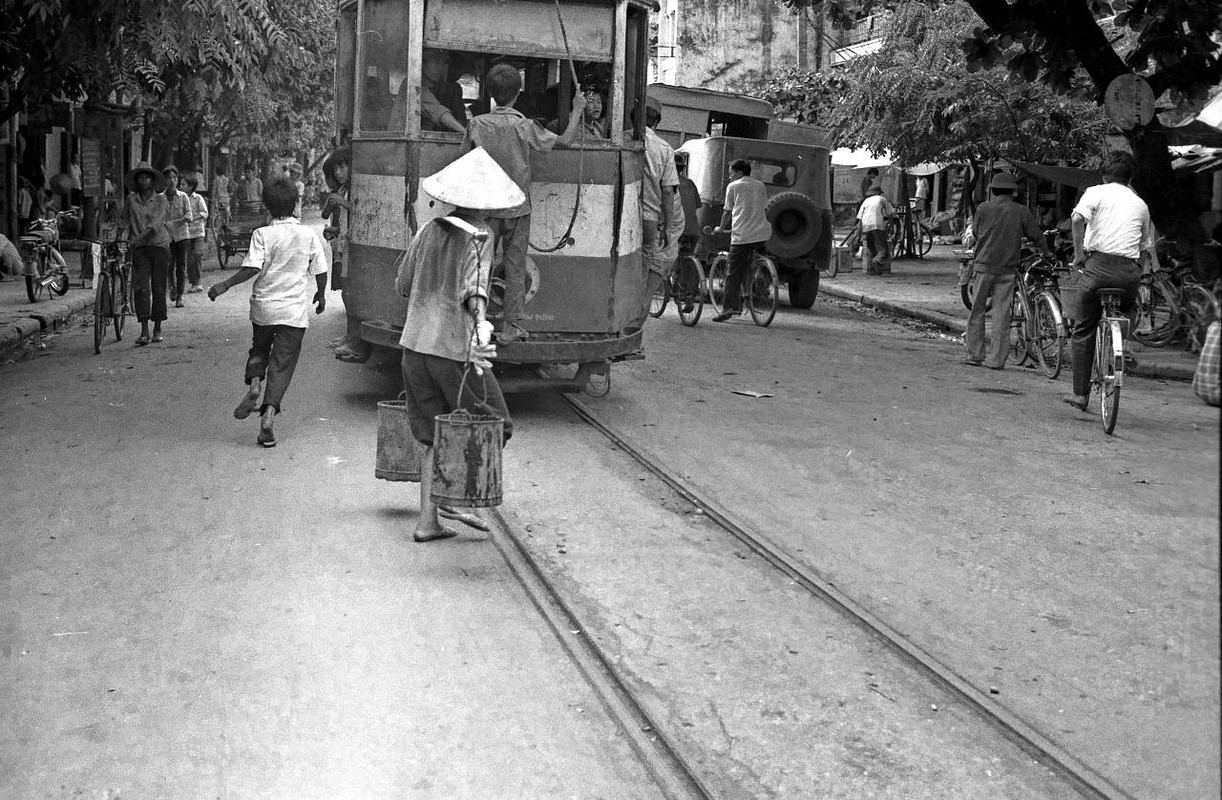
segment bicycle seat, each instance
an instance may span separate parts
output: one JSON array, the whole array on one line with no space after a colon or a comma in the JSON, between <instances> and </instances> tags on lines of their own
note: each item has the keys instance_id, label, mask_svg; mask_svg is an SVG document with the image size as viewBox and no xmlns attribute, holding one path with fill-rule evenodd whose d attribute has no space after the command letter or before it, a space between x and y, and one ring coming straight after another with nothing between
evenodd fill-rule
<instances>
[{"instance_id":1,"label":"bicycle seat","mask_svg":"<svg viewBox=\"0 0 1222 800\"><path fill-rule=\"evenodd\" d=\"M1118 288L1102 288L1097 290L1097 294L1100 299L1113 298L1119 300L1123 299L1127 296L1128 292L1127 290Z\"/></svg>"}]
</instances>

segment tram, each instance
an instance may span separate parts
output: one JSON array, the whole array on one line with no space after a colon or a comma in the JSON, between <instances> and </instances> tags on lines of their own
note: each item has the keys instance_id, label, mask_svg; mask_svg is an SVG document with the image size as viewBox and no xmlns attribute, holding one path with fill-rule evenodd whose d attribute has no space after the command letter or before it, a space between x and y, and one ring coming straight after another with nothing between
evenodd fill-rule
<instances>
[{"instance_id":1,"label":"tram","mask_svg":"<svg viewBox=\"0 0 1222 800\"><path fill-rule=\"evenodd\" d=\"M603 116L590 122L572 148L532 154L532 216L524 326L530 338L498 346L498 372L513 364L565 376L568 386L599 394L609 386L611 362L641 353L639 319L645 306L646 267L641 254L640 199L644 166L643 115L632 112L645 101L649 11L657 6L648 0L340 0L336 78L338 139L350 148L349 208L340 235L344 238L343 291L351 339L358 336L366 345L397 347L406 305L394 290L396 260L421 225L452 210L420 189L420 181L459 157L464 122L494 105L483 83L489 67L505 62L519 69L524 87L515 108L549 129L562 133L576 92L597 93ZM498 254L494 259L489 316L498 319L502 293ZM440 102L451 112L437 125L425 106ZM535 387L537 379L511 380L505 390Z\"/></svg>"}]
</instances>

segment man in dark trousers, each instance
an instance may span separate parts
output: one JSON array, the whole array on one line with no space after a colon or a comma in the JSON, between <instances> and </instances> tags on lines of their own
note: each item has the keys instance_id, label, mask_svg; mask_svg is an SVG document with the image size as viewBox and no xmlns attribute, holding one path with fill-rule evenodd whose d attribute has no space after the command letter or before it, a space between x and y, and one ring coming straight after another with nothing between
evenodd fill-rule
<instances>
[{"instance_id":1,"label":"man in dark trousers","mask_svg":"<svg viewBox=\"0 0 1222 800\"><path fill-rule=\"evenodd\" d=\"M1091 372L1095 354L1095 331L1103 312L1097 293L1102 288L1121 288L1128 292L1121 306L1126 311L1135 303L1142 272L1142 261L1148 259L1157 268L1154 230L1147 205L1129 185L1135 166L1133 155L1122 151L1113 151L1105 160L1102 171L1103 184L1086 189L1072 213L1072 225L1075 254L1070 275L1065 285L1068 315L1074 322L1071 340L1071 357L1073 373L1073 392L1062 399L1080 410L1086 410L1089 396Z\"/></svg>"},{"instance_id":2,"label":"man in dark trousers","mask_svg":"<svg viewBox=\"0 0 1222 800\"><path fill-rule=\"evenodd\" d=\"M994 198L978 206L973 221L973 230L976 236L975 259L976 285L966 330L967 365L978 366L986 362L990 369L1003 370L1009 350L1009 329L1017 277L1016 272L1020 262L1022 238L1026 237L1049 256L1039 225L1031 211L1015 202L1014 195L1018 187L1014 178L1006 173L997 173L989 184ZM992 300L992 321L989 352L985 353L985 320L990 296Z\"/></svg>"},{"instance_id":3,"label":"man in dark trousers","mask_svg":"<svg viewBox=\"0 0 1222 800\"><path fill-rule=\"evenodd\" d=\"M751 176L752 166L747 159L737 159L731 163L729 171L730 182L726 188L723 217L720 225L713 229L714 234L728 229L732 235L729 253L729 271L725 288L725 301L722 312L712 319L716 322L725 322L742 313L741 289L744 278L749 274L755 253L762 248L771 236L771 223L766 219L767 190L763 183Z\"/></svg>"}]
</instances>

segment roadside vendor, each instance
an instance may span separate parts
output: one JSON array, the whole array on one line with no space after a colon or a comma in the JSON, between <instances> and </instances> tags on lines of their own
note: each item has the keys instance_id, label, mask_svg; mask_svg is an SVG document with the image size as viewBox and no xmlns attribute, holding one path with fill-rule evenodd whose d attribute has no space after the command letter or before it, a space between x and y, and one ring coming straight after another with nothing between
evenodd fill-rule
<instances>
[{"instance_id":1,"label":"roadside vendor","mask_svg":"<svg viewBox=\"0 0 1222 800\"><path fill-rule=\"evenodd\" d=\"M426 448L421 460L420 514L412 537L417 543L456 536L455 531L442 525L441 518L455 519L481 530L489 529L477 514L436 505L431 496L433 472L434 418L460 409L482 415L493 415L503 420L503 441L509 441L513 429L499 384L492 373L490 360L496 353L491 342L492 326L486 319L493 249L492 232L484 218L484 211L519 207L527 196L483 148L476 147L439 172L421 181L421 188L434 199L455 206L454 212L424 224L407 248L395 284L397 293L408 300L400 345L403 349L401 364L412 436Z\"/></svg>"}]
</instances>

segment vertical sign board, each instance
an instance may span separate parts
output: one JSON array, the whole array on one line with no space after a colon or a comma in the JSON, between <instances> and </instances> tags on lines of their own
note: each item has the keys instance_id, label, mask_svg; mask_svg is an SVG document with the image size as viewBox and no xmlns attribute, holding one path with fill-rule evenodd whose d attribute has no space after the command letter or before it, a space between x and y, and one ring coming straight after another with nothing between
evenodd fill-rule
<instances>
[{"instance_id":1,"label":"vertical sign board","mask_svg":"<svg viewBox=\"0 0 1222 800\"><path fill-rule=\"evenodd\" d=\"M85 138L80 141L80 160L82 191L84 195L91 197L101 197L103 193L103 173L101 159L101 144L99 140L90 138Z\"/></svg>"}]
</instances>

